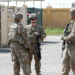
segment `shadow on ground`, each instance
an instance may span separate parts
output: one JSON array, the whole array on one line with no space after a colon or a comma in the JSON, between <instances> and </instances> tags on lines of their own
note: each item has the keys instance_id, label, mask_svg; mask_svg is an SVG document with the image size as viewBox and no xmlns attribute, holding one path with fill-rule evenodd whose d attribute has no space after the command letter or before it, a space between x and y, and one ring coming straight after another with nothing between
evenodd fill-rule
<instances>
[{"instance_id":1,"label":"shadow on ground","mask_svg":"<svg viewBox=\"0 0 75 75\"><path fill-rule=\"evenodd\" d=\"M45 41L41 44L43 45L48 44L56 44L61 42L55 41Z\"/></svg>"},{"instance_id":2,"label":"shadow on ground","mask_svg":"<svg viewBox=\"0 0 75 75\"><path fill-rule=\"evenodd\" d=\"M11 51L11 49L9 48L0 48L0 53L10 53Z\"/></svg>"},{"instance_id":3,"label":"shadow on ground","mask_svg":"<svg viewBox=\"0 0 75 75\"><path fill-rule=\"evenodd\" d=\"M10 53L11 51L10 47L9 46L7 47L0 48L0 53ZM55 41L45 41L40 45L52 44L56 44L61 42Z\"/></svg>"}]
</instances>

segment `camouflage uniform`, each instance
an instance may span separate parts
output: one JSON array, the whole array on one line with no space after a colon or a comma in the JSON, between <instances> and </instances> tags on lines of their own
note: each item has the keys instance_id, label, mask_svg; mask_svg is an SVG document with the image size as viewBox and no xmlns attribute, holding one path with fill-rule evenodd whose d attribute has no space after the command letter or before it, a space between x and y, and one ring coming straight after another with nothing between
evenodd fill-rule
<instances>
[{"instance_id":1,"label":"camouflage uniform","mask_svg":"<svg viewBox=\"0 0 75 75\"><path fill-rule=\"evenodd\" d=\"M30 75L30 71L29 62L29 57L28 52L25 48L26 45L26 48L28 44L29 45L27 38L27 32L23 25L19 22L18 23L14 23L12 24L17 24L18 25L16 29L16 32L14 33L16 33L13 40L11 40L11 44L12 54L12 59L14 62L14 75L20 75L20 67L21 65L24 75ZM9 31L10 33L10 30Z\"/></svg>"},{"instance_id":2,"label":"camouflage uniform","mask_svg":"<svg viewBox=\"0 0 75 75\"><path fill-rule=\"evenodd\" d=\"M66 48L66 52L63 62L63 66L62 75L69 75L70 68L72 68L73 74L75 75L75 19L73 19L70 24L69 29L70 34L68 36L61 38L67 42ZM71 11L73 11L72 9Z\"/></svg>"},{"instance_id":3,"label":"camouflage uniform","mask_svg":"<svg viewBox=\"0 0 75 75\"><path fill-rule=\"evenodd\" d=\"M37 41L39 41L39 43L41 43L45 37L46 35L43 29L40 25L32 26L32 24L31 24L27 26L26 25L27 33L31 43L31 47L29 51L30 64L30 68L31 66L32 56L34 55L35 62L35 66L36 74L38 75L42 75L40 73L40 69L41 65L40 61L41 55L39 59L37 51L38 51L37 45ZM37 39L36 37L39 33L40 37L41 38ZM33 13L32 16L35 16Z\"/></svg>"}]
</instances>

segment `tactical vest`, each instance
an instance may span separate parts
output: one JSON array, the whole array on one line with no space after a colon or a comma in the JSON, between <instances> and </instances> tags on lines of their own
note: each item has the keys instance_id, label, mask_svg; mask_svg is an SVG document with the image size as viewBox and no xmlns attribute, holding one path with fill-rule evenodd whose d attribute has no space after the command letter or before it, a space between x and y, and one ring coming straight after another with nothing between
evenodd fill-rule
<instances>
[{"instance_id":1,"label":"tactical vest","mask_svg":"<svg viewBox=\"0 0 75 75\"><path fill-rule=\"evenodd\" d=\"M29 36L29 39L31 43L31 46L33 43L36 47L37 43L37 39L35 35L34 37L34 32L39 32L40 34L40 27L39 26L33 27L31 26L33 25L30 25L25 28L27 28L27 32Z\"/></svg>"},{"instance_id":2,"label":"tactical vest","mask_svg":"<svg viewBox=\"0 0 75 75\"><path fill-rule=\"evenodd\" d=\"M10 40L14 40L15 34L17 33L15 33L18 26L16 23L12 23L9 28L8 38L9 42Z\"/></svg>"}]
</instances>

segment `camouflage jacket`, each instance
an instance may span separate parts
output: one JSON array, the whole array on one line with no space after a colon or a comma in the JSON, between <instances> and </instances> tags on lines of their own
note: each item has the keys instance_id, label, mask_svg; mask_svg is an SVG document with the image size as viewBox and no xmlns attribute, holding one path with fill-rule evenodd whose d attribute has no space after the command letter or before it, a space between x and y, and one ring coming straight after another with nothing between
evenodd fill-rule
<instances>
[{"instance_id":1,"label":"camouflage jacket","mask_svg":"<svg viewBox=\"0 0 75 75\"><path fill-rule=\"evenodd\" d=\"M67 41L75 42L75 21L73 20L72 20L69 27L69 31L70 33L66 38Z\"/></svg>"},{"instance_id":2,"label":"camouflage jacket","mask_svg":"<svg viewBox=\"0 0 75 75\"><path fill-rule=\"evenodd\" d=\"M27 34L27 30L25 28L21 23L17 23L17 25L14 38L13 42L19 42L17 43L22 44L29 45Z\"/></svg>"},{"instance_id":3,"label":"camouflage jacket","mask_svg":"<svg viewBox=\"0 0 75 75\"><path fill-rule=\"evenodd\" d=\"M39 25L33 26L31 24L26 26L27 32L27 34L29 38L31 44L33 44L37 45L37 41L39 41L40 44L46 36L46 33L45 33L43 28ZM39 35L34 34L36 31Z\"/></svg>"}]
</instances>

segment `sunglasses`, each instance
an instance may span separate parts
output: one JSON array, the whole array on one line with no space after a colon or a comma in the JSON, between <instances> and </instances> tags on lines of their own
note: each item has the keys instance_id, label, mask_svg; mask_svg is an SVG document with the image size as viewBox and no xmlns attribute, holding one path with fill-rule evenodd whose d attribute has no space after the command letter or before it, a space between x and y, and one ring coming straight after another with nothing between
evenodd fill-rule
<instances>
[{"instance_id":1,"label":"sunglasses","mask_svg":"<svg viewBox=\"0 0 75 75\"><path fill-rule=\"evenodd\" d=\"M36 20L34 19L29 19L32 20Z\"/></svg>"}]
</instances>

